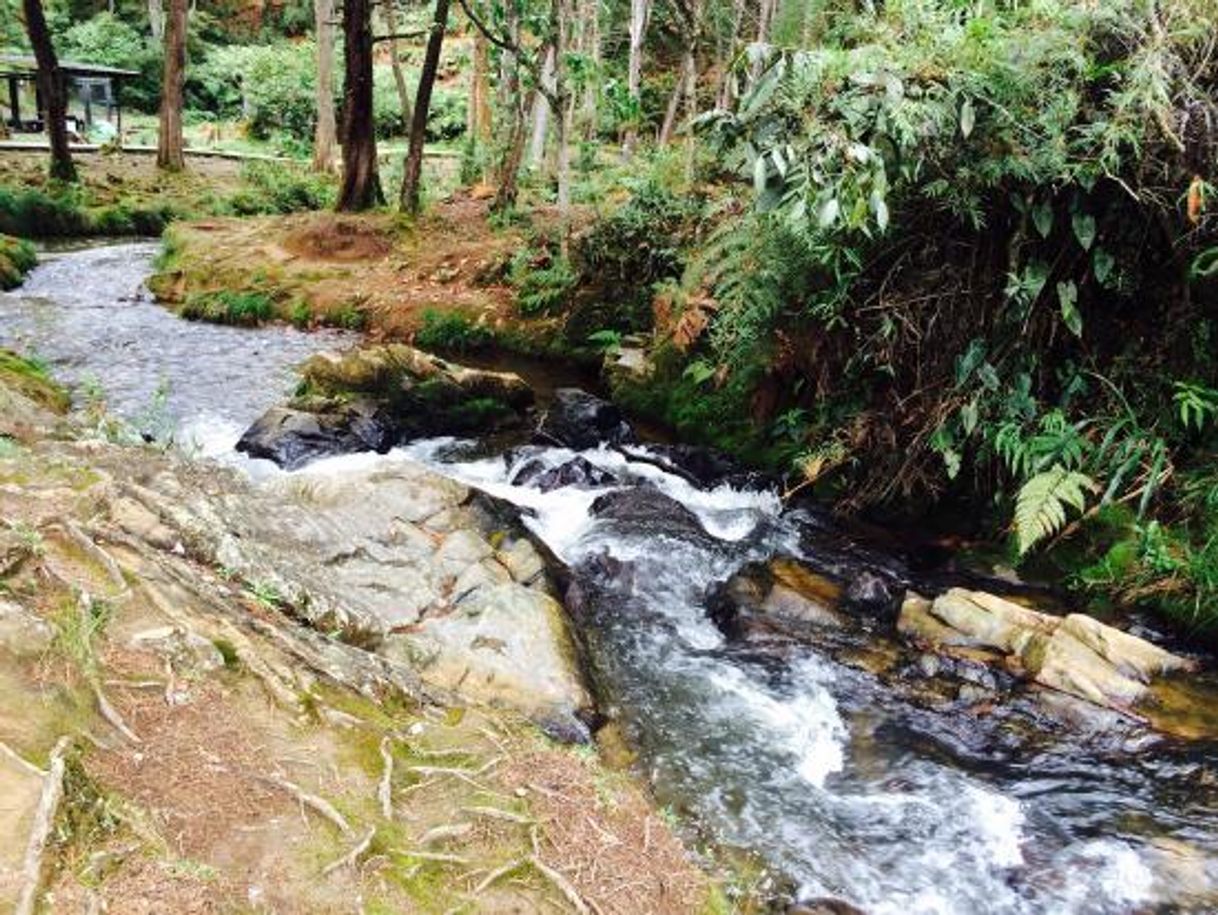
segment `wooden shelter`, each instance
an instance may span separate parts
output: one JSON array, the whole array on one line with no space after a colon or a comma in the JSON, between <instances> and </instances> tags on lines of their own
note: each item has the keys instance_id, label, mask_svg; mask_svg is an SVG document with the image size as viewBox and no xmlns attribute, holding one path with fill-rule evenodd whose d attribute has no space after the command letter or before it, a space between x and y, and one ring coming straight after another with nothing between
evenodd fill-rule
<instances>
[{"instance_id":1,"label":"wooden shelter","mask_svg":"<svg viewBox=\"0 0 1218 915\"><path fill-rule=\"evenodd\" d=\"M60 61L60 68L68 85L68 130L80 139L96 124L104 120L114 127L115 135L121 144L122 128L121 87L123 80L139 76L137 71L73 61ZM39 133L46 129L45 107L37 84L37 64L33 57L0 54L0 82L6 83L6 91L0 93L0 108L6 125L14 132Z\"/></svg>"}]
</instances>

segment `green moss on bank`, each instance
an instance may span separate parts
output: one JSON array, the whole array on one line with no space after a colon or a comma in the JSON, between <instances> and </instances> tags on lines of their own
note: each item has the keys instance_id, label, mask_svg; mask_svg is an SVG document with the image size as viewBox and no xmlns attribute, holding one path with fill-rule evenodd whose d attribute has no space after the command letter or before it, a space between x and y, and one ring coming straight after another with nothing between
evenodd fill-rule
<instances>
[{"instance_id":1,"label":"green moss on bank","mask_svg":"<svg viewBox=\"0 0 1218 915\"><path fill-rule=\"evenodd\" d=\"M0 349L0 385L10 388L42 406L58 413L66 413L70 405L70 399L66 391L50 378L44 366L37 361L20 356L8 350Z\"/></svg>"},{"instance_id":2,"label":"green moss on bank","mask_svg":"<svg viewBox=\"0 0 1218 915\"><path fill-rule=\"evenodd\" d=\"M32 245L27 241L7 235L0 234L0 289L5 290L14 288L22 282L25 276L35 265L37 261L36 253Z\"/></svg>"}]
</instances>

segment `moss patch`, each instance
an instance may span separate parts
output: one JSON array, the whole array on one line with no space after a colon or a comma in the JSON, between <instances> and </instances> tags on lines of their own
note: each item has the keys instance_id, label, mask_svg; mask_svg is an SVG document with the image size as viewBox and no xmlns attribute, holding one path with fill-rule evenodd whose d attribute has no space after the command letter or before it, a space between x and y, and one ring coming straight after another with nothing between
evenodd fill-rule
<instances>
[{"instance_id":1,"label":"moss patch","mask_svg":"<svg viewBox=\"0 0 1218 915\"><path fill-rule=\"evenodd\" d=\"M0 289L6 290L14 288L22 282L25 276L35 265L37 261L36 252L30 243L22 239L0 234Z\"/></svg>"},{"instance_id":2,"label":"moss patch","mask_svg":"<svg viewBox=\"0 0 1218 915\"><path fill-rule=\"evenodd\" d=\"M36 361L18 355L10 351L0 349L0 384L12 389L43 407L61 414L66 413L70 405L70 399L66 391L50 378L45 367Z\"/></svg>"}]
</instances>

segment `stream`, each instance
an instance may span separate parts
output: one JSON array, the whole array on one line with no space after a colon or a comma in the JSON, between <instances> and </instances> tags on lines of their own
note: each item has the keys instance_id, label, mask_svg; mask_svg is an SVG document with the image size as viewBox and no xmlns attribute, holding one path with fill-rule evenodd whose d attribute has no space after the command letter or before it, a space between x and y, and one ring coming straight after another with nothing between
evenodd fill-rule
<instances>
[{"instance_id":1,"label":"stream","mask_svg":"<svg viewBox=\"0 0 1218 915\"><path fill-rule=\"evenodd\" d=\"M639 764L660 802L675 811L688 828L720 844L753 852L789 882L795 899L837 898L876 915L1059 913L1070 915L1214 911L1218 881L1218 760L1213 745L1159 740L1134 729L1104 740L1039 735L983 722L958 708L926 707L894 695L875 675L813 645L777 658L729 642L707 616L706 591L747 563L780 554L814 560L813 517L784 510L774 494L731 488L700 489L649 461L647 452L594 448L579 454L613 478L602 485L541 490L511 481L528 460L556 468L576 455L567 449L535 446L476 458L460 442L434 438L397 451L525 509L525 523L596 595L579 619L596 679L640 754ZM185 323L154 303L143 288L157 244L128 243L52 253L19 290L0 296L0 344L35 353L77 390L102 388L108 407L137 424L169 424L183 445L261 473L280 472L231 451L240 431L293 387L292 367L314 350L345 345L356 338L337 332L306 334L287 328L241 329ZM588 511L598 496L645 484L676 500L696 516L704 532L594 516ZM337 474L366 456L326 459L325 472Z\"/></svg>"}]
</instances>

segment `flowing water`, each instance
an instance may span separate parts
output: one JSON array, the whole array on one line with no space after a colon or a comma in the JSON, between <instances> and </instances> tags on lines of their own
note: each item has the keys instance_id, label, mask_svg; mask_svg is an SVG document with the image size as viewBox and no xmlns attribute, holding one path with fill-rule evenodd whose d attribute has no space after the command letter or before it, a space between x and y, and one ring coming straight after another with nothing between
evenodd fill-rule
<instances>
[{"instance_id":1,"label":"flowing water","mask_svg":"<svg viewBox=\"0 0 1218 915\"><path fill-rule=\"evenodd\" d=\"M574 455L555 447L471 460L452 442L436 440L403 448L404 453L526 509L528 526L569 566L606 568L606 555L623 564L604 578L605 597L584 624L597 675L640 750L640 764L662 800L721 843L754 851L794 884L798 898L837 897L878 915L1046 913L1112 915L1148 912L1214 912L1218 879L1218 759L1211 745L1158 743L1132 731L1118 740L1044 739L988 729L963 711L929 710L896 696L873 675L810 646L777 661L729 644L705 614L705 590L751 560L806 553L805 518L784 511L773 494L722 488L706 491L618 450L591 449L582 456L615 475L612 485L548 491L509 482L527 458L557 466ZM154 246L129 244L59 255L36 270L23 290L0 298L0 343L34 349L73 383L94 376L119 412L140 418L162 379L168 381L167 412L218 454L230 449L240 429L292 387L291 366L313 350L344 342L342 335L307 336L279 328L254 331L186 324L154 305L140 289ZM589 513L597 495L644 482L694 511L707 535L623 525ZM365 457L329 459L321 470L336 474ZM230 452L224 459L252 467Z\"/></svg>"}]
</instances>

